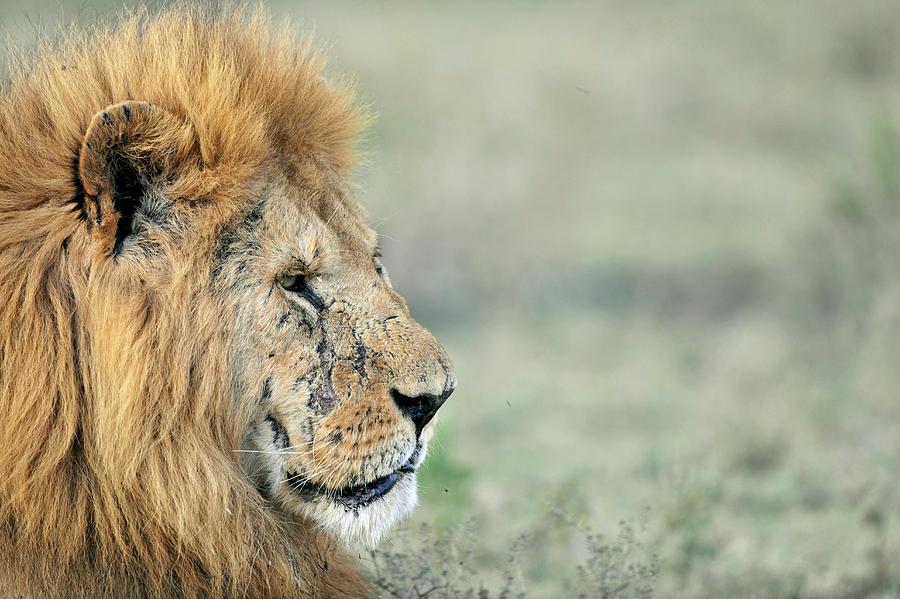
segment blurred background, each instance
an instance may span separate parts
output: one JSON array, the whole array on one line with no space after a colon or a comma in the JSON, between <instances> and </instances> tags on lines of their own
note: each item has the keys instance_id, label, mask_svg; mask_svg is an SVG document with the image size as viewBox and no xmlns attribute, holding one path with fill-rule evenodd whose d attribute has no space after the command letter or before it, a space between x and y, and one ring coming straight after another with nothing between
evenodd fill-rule
<instances>
[{"instance_id":1,"label":"blurred background","mask_svg":"<svg viewBox=\"0 0 900 599\"><path fill-rule=\"evenodd\" d=\"M461 594L464 583L496 593L526 591L528 596L793 597L894 597L900 594L900 49L900 4L891 0L739 2L649 0L637 2L269 2L273 14L290 17L330 48L331 72L356 76L363 96L380 115L365 144L372 158L358 174L359 196L382 234L386 265L415 315L443 341L456 361L460 388L442 411L440 431L421 479L421 508L370 558L378 568L413 562L397 594L434 574L438 596ZM0 1L2 24L15 40L27 42L41 24L97 19L121 9L120 1ZM407 596L425 596L424 585Z\"/></svg>"}]
</instances>

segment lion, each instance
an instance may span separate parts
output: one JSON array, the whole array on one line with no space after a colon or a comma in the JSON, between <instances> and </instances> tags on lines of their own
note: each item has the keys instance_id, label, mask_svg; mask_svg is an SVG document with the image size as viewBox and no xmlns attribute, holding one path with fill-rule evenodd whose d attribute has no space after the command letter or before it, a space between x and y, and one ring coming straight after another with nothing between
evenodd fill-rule
<instances>
[{"instance_id":1,"label":"lion","mask_svg":"<svg viewBox=\"0 0 900 599\"><path fill-rule=\"evenodd\" d=\"M416 505L416 475L433 432L434 415L457 385L451 361L436 339L412 318L404 300L392 287L378 250L378 238L352 193L351 173L360 156L357 141L370 119L349 83L323 76L323 55L306 39L258 11L208 12L182 7L133 14L41 45L31 56L15 58L0 97L0 571L0 597L358 597L372 593L349 548L370 545Z\"/></svg>"}]
</instances>

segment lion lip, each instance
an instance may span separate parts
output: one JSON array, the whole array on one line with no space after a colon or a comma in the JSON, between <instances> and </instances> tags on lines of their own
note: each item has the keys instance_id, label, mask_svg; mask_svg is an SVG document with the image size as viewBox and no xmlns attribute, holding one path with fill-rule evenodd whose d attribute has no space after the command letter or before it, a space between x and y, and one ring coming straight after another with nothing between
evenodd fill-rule
<instances>
[{"instance_id":1,"label":"lion lip","mask_svg":"<svg viewBox=\"0 0 900 599\"><path fill-rule=\"evenodd\" d=\"M401 471L399 470L380 478L358 487L349 487L339 492L336 498L340 500L348 500L357 505L364 504L379 498L387 494L394 486L401 476Z\"/></svg>"},{"instance_id":2,"label":"lion lip","mask_svg":"<svg viewBox=\"0 0 900 599\"><path fill-rule=\"evenodd\" d=\"M318 496L323 496L342 504L349 508L356 508L364 506L388 494L402 476L416 472L415 459L419 452L415 450L408 460L400 467L387 475L360 485L346 487L342 489L330 489L316 484L305 479L291 480L291 485L295 491L305 499L312 499Z\"/></svg>"}]
</instances>

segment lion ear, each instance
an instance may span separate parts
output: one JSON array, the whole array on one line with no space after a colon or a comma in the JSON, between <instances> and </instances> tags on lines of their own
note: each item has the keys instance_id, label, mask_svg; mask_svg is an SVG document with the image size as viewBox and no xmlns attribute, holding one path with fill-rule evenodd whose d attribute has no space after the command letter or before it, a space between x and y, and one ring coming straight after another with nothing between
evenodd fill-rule
<instances>
[{"instance_id":1,"label":"lion ear","mask_svg":"<svg viewBox=\"0 0 900 599\"><path fill-rule=\"evenodd\" d=\"M94 236L107 252L117 255L122 249L124 243L133 233L133 220L154 185L163 180L196 145L196 136L192 126L172 113L147 102L127 101L112 105L94 115L89 125L80 151L78 169L85 196L85 209Z\"/></svg>"}]
</instances>

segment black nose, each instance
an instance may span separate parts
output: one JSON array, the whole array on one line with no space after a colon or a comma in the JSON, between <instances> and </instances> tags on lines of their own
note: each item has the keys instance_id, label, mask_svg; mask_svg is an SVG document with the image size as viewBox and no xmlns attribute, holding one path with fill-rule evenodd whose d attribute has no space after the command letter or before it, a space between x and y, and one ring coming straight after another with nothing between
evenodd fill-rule
<instances>
[{"instance_id":1,"label":"black nose","mask_svg":"<svg viewBox=\"0 0 900 599\"><path fill-rule=\"evenodd\" d=\"M424 427L434 416L438 410L455 389L455 385L450 385L439 395L429 394L412 397L406 396L395 389L391 391L392 397L402 413L413 421L416 428L416 436L418 437Z\"/></svg>"}]
</instances>

